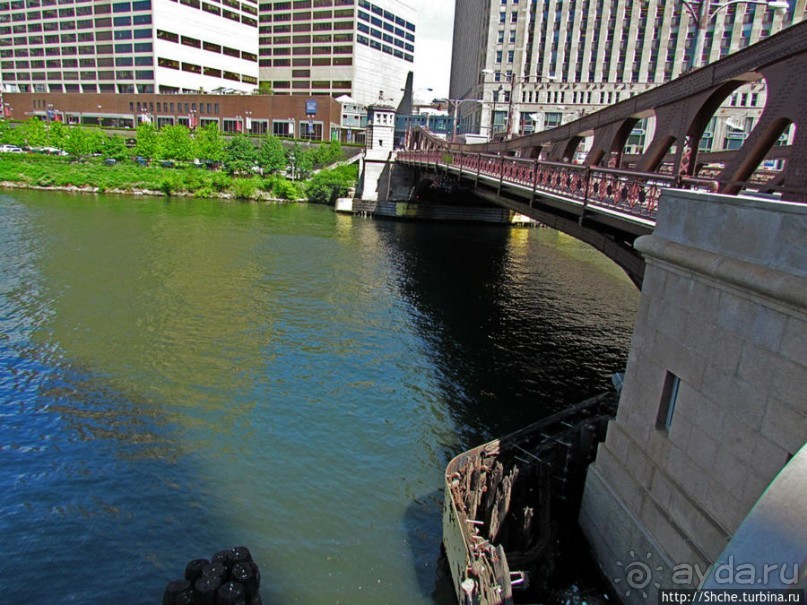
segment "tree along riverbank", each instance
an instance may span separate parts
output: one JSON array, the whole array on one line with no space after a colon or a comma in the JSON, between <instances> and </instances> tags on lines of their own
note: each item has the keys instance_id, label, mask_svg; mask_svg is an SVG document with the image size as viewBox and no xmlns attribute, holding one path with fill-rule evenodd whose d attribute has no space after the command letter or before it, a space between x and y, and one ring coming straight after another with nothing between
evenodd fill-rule
<instances>
[{"instance_id":1,"label":"tree along riverbank","mask_svg":"<svg viewBox=\"0 0 807 605\"><path fill-rule=\"evenodd\" d=\"M292 181L279 174L242 176L207 169L193 164L179 165L169 168L154 164L144 166L132 161L125 161L110 165L106 164L104 158L94 157L79 161L66 157L36 154L0 153L0 183L3 187L49 189L98 193L127 193L157 195L172 195L202 198L221 198L253 200L278 200L329 203L336 197L344 195L355 185L358 169L356 165L347 165L320 171L304 182Z\"/></svg>"},{"instance_id":2,"label":"tree along riverbank","mask_svg":"<svg viewBox=\"0 0 807 605\"><path fill-rule=\"evenodd\" d=\"M341 165L334 168L317 170L346 159L339 142L304 148L296 142L289 146L272 136L262 137L257 145L244 134L225 139L214 125L191 132L183 126L168 126L158 131L149 124L142 124L137 128L134 148L128 148L123 137L105 134L97 128L71 127L56 123L46 124L34 119L11 128L0 122L0 142L15 144L32 150L53 148L67 152L69 156L54 156L41 153L0 153L0 183L7 187L51 188L72 191L136 193L189 196L203 198L225 198L332 202L355 186L358 173L356 165Z\"/></svg>"}]
</instances>

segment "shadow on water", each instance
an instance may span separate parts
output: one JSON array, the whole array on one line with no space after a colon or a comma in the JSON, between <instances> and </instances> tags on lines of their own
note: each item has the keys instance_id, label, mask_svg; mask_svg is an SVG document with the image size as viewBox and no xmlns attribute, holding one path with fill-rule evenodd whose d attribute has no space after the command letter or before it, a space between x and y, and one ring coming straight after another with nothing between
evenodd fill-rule
<instances>
[{"instance_id":1,"label":"shadow on water","mask_svg":"<svg viewBox=\"0 0 807 605\"><path fill-rule=\"evenodd\" d=\"M159 603L166 583L182 576L186 563L193 558L208 558L219 549L248 543L248 537L231 534L227 520L213 504L227 485L209 484L195 455L176 441L172 420L159 412L155 404L137 393L121 392L104 381L62 362L50 364L22 354L11 360L4 354L13 381L2 386L16 391L16 398L3 406L4 431L14 433L17 441L3 446L3 459L11 467L19 469L14 487L14 503L4 503L2 521L5 551L15 556L0 560L4 602L29 604L62 602ZM259 560L264 586L272 584L271 568Z\"/></svg>"},{"instance_id":2,"label":"shadow on water","mask_svg":"<svg viewBox=\"0 0 807 605\"><path fill-rule=\"evenodd\" d=\"M625 367L638 294L621 271L591 248L548 229L512 229L495 226L377 222L397 270L398 287L415 310L414 320L428 354L440 374L440 389L457 431L457 442L445 449L443 464L463 450L508 433L610 388L610 374ZM424 560L424 549L417 546L422 534L441 535L443 491L438 490L409 504L406 519L420 590L440 605L456 603L451 580L435 559Z\"/></svg>"},{"instance_id":3,"label":"shadow on water","mask_svg":"<svg viewBox=\"0 0 807 605\"><path fill-rule=\"evenodd\" d=\"M441 562L438 549L433 542L434 536L442 534L442 522L443 490L437 490L410 502L406 510L404 523L410 536L409 540L419 589L424 596L430 596L435 605L456 605L456 600L452 582L447 569Z\"/></svg>"},{"instance_id":4,"label":"shadow on water","mask_svg":"<svg viewBox=\"0 0 807 605\"><path fill-rule=\"evenodd\" d=\"M160 603L166 582L181 577L188 560L209 557L221 549L242 544L251 548L261 569L263 586L273 585L272 569L264 558L265 543L256 548L253 535L235 528L224 500L232 499L231 486L211 478L198 446L187 437L203 433L181 425L185 392L158 387L152 382L123 379L115 363L137 367L139 361L158 359L166 354L150 342L126 341L126 335L148 332L124 316L127 309L145 311L120 284L136 289L136 280L126 273L126 264L114 254L92 260L94 271L86 271L88 240L102 232L89 222L74 227L77 237L43 242L38 231L46 221L60 222L64 207L50 207L33 220L37 206L24 207L4 199L0 211L0 240L5 241L6 262L0 263L0 476L0 532L3 536L4 556L0 558L0 575L3 579L2 602L35 605L49 603ZM98 268L108 269L109 280L88 281L85 274L99 275ZM168 352L166 365L182 363L177 351ZM118 297L111 306L100 302L103 296ZM132 230L131 239L141 239L140 230ZM83 199L76 206L91 207ZM99 220L94 214L81 218Z\"/></svg>"},{"instance_id":5,"label":"shadow on water","mask_svg":"<svg viewBox=\"0 0 807 605\"><path fill-rule=\"evenodd\" d=\"M384 231L398 267L399 288L418 313L415 320L432 360L441 372L443 394L456 422L463 449L512 431L610 387L610 374L625 367L638 294L615 266L590 247L547 228L513 229L498 226L379 223L379 229Z\"/></svg>"}]
</instances>

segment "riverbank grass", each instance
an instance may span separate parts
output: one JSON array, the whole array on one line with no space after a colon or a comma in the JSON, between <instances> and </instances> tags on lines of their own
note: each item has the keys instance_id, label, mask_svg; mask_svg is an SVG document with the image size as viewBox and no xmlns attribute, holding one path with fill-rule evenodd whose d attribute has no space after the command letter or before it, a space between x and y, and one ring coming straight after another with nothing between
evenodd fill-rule
<instances>
[{"instance_id":1,"label":"riverbank grass","mask_svg":"<svg viewBox=\"0 0 807 605\"><path fill-rule=\"evenodd\" d=\"M224 172L207 170L192 164L167 169L159 165L141 166L133 162L120 162L114 165L106 165L102 158L90 158L79 162L66 157L25 154L4 154L0 159L0 181L21 186L36 187L72 188L102 192L149 193L201 197L232 197L242 199L272 199L295 200L303 198L304 188L298 184L276 175L266 178L258 176L248 177L235 177Z\"/></svg>"}]
</instances>

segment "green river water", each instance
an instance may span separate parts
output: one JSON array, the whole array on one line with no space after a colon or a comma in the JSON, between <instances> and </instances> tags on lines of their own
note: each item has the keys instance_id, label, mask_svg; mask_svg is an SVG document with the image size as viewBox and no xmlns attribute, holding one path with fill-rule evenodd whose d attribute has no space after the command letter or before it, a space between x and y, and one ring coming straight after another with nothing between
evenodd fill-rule
<instances>
[{"instance_id":1,"label":"green river water","mask_svg":"<svg viewBox=\"0 0 807 605\"><path fill-rule=\"evenodd\" d=\"M181 575L186 562L229 546L248 545L261 569L264 604L446 604L454 602L450 586L438 574L443 468L453 455L607 388L610 374L624 367L639 294L619 269L589 247L549 229L392 222L339 215L325 207L5 191L0 194L0 573L3 603L159 603L165 583Z\"/></svg>"}]
</instances>

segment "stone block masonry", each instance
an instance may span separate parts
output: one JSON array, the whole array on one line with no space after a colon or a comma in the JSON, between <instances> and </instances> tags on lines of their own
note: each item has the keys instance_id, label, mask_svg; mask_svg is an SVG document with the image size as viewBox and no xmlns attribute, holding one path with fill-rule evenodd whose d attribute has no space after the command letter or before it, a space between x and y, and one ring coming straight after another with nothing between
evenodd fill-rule
<instances>
[{"instance_id":1,"label":"stone block masonry","mask_svg":"<svg viewBox=\"0 0 807 605\"><path fill-rule=\"evenodd\" d=\"M635 242L647 261L644 288L618 412L587 479L580 521L606 577L626 603L656 602L659 588L696 588L702 578L693 569L704 575L722 552L765 489L807 440L807 303L807 205L670 190L662 198L655 232Z\"/></svg>"}]
</instances>

